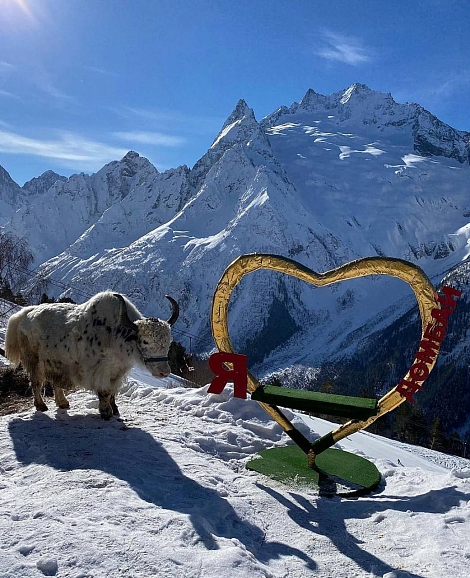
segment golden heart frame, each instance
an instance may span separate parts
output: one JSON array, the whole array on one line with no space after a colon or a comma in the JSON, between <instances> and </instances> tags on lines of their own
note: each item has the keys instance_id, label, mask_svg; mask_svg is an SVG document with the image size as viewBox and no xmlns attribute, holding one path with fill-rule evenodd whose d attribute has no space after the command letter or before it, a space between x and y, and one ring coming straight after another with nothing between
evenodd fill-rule
<instances>
[{"instance_id":1,"label":"golden heart frame","mask_svg":"<svg viewBox=\"0 0 470 578\"><path fill-rule=\"evenodd\" d=\"M220 352L235 353L229 336L228 323L228 310L230 297L235 287L245 275L262 269L280 272L307 282L318 287L325 286L351 279L372 275L385 275L398 278L409 284L417 299L422 323L422 339L429 324L434 324L436 320L432 315L432 311L440 308L436 293L429 279L419 267L406 261L394 258L372 257L355 260L337 268L320 274L295 261L278 255L253 253L240 256L227 267L215 290L212 304L211 321L213 337ZM371 425L376 419L394 409L407 399L397 391L396 385L378 401L378 413L366 420L352 420L342 425L328 435L328 445L335 443L341 439ZM271 417L294 439L301 435L276 406L259 402ZM247 371L247 387L250 394L261 385L256 377ZM425 364L430 372L436 363L438 354L438 349L435 357ZM410 370L403 379L410 380Z\"/></svg>"}]
</instances>

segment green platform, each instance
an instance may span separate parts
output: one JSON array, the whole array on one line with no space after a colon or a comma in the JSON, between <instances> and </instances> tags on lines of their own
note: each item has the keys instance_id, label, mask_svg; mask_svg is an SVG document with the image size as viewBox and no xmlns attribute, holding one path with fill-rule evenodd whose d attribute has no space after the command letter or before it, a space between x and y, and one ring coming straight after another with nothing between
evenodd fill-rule
<instances>
[{"instance_id":1,"label":"green platform","mask_svg":"<svg viewBox=\"0 0 470 578\"><path fill-rule=\"evenodd\" d=\"M339 395L267 385L258 388L251 395L251 399L256 401L288 408L314 413L324 414L352 419L365 420L373 416L378 414L378 401L374 399Z\"/></svg>"},{"instance_id":2,"label":"green platform","mask_svg":"<svg viewBox=\"0 0 470 578\"><path fill-rule=\"evenodd\" d=\"M331 496L336 495L353 497L371 492L378 486L381 480L381 476L375 465L364 458L341 450L333 449L327 449L316 457L315 469L308 467L307 455L296 445L290 445L261 451L256 457L247 463L247 469L260 473L270 478L290 486L295 485L313 487L318 487L321 495Z\"/></svg>"}]
</instances>

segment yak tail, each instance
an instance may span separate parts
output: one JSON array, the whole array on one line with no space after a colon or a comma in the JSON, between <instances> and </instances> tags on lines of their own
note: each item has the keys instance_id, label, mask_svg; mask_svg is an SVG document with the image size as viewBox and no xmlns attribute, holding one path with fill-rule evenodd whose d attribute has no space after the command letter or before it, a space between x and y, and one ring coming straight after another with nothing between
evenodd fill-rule
<instances>
[{"instance_id":1,"label":"yak tail","mask_svg":"<svg viewBox=\"0 0 470 578\"><path fill-rule=\"evenodd\" d=\"M8 322L5 340L5 354L7 359L9 359L12 364L16 366L21 362L21 351L18 332L18 326L23 316L23 312L21 311L11 316Z\"/></svg>"}]
</instances>

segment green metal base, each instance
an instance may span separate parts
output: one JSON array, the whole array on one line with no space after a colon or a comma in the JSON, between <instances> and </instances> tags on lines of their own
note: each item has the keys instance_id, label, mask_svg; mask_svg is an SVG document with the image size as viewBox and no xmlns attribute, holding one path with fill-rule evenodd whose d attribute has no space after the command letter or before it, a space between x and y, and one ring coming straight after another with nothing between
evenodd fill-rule
<instances>
[{"instance_id":1,"label":"green metal base","mask_svg":"<svg viewBox=\"0 0 470 578\"><path fill-rule=\"evenodd\" d=\"M255 471L277 481L290 485L301 485L318 488L321 495L331 496L336 495L351 497L366 494L376 489L381 480L381 476L375 465L364 458L341 450L333 449L327 449L316 457L315 468L309 468L307 456L297 445L291 445L260 451L258 456L249 461L246 466L249 470Z\"/></svg>"}]
</instances>

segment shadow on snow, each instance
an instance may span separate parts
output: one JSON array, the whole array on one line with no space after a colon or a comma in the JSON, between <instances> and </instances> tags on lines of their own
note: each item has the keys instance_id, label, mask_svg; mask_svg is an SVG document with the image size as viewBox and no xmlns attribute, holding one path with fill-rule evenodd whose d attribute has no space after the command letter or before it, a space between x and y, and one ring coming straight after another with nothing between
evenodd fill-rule
<instances>
[{"instance_id":1,"label":"shadow on snow","mask_svg":"<svg viewBox=\"0 0 470 578\"><path fill-rule=\"evenodd\" d=\"M291 491L289 493L290 498L267 486L256 484L286 508L287 514L297 525L318 535L322 535L328 538L342 554L350 559L366 572L380 576L397 570L361 547L361 541L351 535L347 530L345 520L350 519L365 519L377 513L388 510L443 514L449 511L454 507L469 500L470 496L459 491L454 487L432 490L424 494L412 497L377 495L370 498L363 498L359 500L348 500L320 498L314 503L309 502L305 497ZM407 570L402 573L410 578L423 578Z\"/></svg>"},{"instance_id":2,"label":"shadow on snow","mask_svg":"<svg viewBox=\"0 0 470 578\"><path fill-rule=\"evenodd\" d=\"M118 421L104 423L99 416L70 416L65 412L59 410L54 418L36 411L31 419L14 418L8 426L18 461L24 465L41 464L50 466L60 471L87 470L99 470L126 482L142 499L164 509L187 514L199 538L207 549L218 549L216 536L238 540L261 562L266 563L270 560L288 556L295 556L303 560L312 571L317 568L316 563L300 550L281 543L265 541L264 531L250 522L242 520L229 502L212 489L205 487L183 473L177 464L160 443L148 433L137 427L127 427Z\"/></svg>"}]
</instances>

